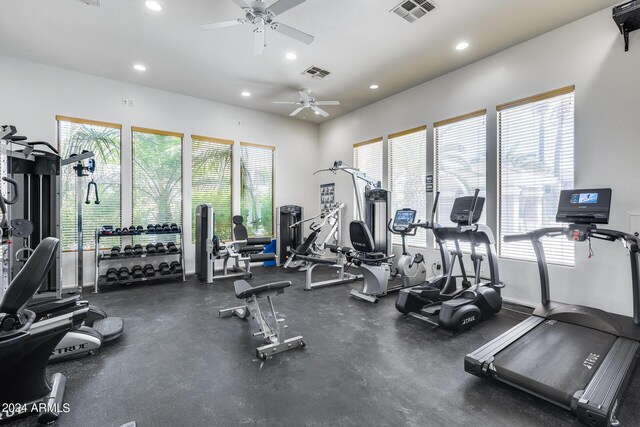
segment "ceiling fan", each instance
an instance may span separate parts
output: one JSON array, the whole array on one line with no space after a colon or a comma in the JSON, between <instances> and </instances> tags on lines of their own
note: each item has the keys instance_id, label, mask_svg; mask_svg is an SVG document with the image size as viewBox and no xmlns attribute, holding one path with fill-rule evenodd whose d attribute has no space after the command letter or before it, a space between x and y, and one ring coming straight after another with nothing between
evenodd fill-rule
<instances>
[{"instance_id":1,"label":"ceiling fan","mask_svg":"<svg viewBox=\"0 0 640 427\"><path fill-rule=\"evenodd\" d=\"M282 101L276 101L272 103L277 104L298 105L299 107L290 114L291 117L295 116L303 110L307 108L310 108L315 111L315 113L323 116L324 117L328 117L330 114L324 110L318 107L320 106L335 105L340 105L340 101L318 101L310 95L311 91L308 89L302 89L298 92L300 96L300 100L296 102Z\"/></svg>"},{"instance_id":2,"label":"ceiling fan","mask_svg":"<svg viewBox=\"0 0 640 427\"><path fill-rule=\"evenodd\" d=\"M207 30L251 23L256 27L253 31L254 37L254 54L259 55L263 53L266 42L265 30L269 28L289 37L293 38L303 43L310 44L314 41L314 37L296 29L281 23L273 21L275 17L304 2L306 0L280 0L267 7L264 0L251 1L248 3L244 0L231 0L244 10L245 16L238 19L207 24L201 26L202 29Z\"/></svg>"}]
</instances>

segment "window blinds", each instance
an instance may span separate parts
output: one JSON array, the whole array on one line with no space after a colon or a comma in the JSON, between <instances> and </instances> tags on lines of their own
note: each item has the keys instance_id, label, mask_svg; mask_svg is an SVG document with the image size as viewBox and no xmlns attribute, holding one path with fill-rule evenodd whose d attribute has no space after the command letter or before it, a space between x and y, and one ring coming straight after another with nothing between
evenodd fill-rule
<instances>
[{"instance_id":1,"label":"window blinds","mask_svg":"<svg viewBox=\"0 0 640 427\"><path fill-rule=\"evenodd\" d=\"M355 167L370 177L377 181L383 181L383 138L378 138L373 140L357 144L354 145L354 167Z\"/></svg>"},{"instance_id":2,"label":"window blinds","mask_svg":"<svg viewBox=\"0 0 640 427\"><path fill-rule=\"evenodd\" d=\"M363 142L354 144L354 162L353 166L363 172L368 176L376 181L383 181L383 138L377 138ZM360 179L356 180L358 188L354 196L354 218L357 218L358 213L356 201L356 197L360 198L362 209L362 215L364 215L364 190L365 184ZM383 188L385 187L383 183Z\"/></svg>"},{"instance_id":3,"label":"window blinds","mask_svg":"<svg viewBox=\"0 0 640 427\"><path fill-rule=\"evenodd\" d=\"M233 142L214 138L192 135L192 240L195 241L195 213L197 205L206 204L212 204L215 215L215 234L221 238L227 240L231 238L232 196L232 156Z\"/></svg>"},{"instance_id":4,"label":"window blinds","mask_svg":"<svg viewBox=\"0 0 640 427\"><path fill-rule=\"evenodd\" d=\"M454 200L459 197L472 196L476 188L480 189L480 195L486 197L486 111L482 110L474 113L434 124L435 132L435 185L436 191L440 191L436 222L443 226L454 226L453 222L449 219ZM486 206L485 206L479 223L486 223Z\"/></svg>"},{"instance_id":5,"label":"window blinds","mask_svg":"<svg viewBox=\"0 0 640 427\"><path fill-rule=\"evenodd\" d=\"M499 215L500 257L532 261L536 260L530 241L503 243L503 236L527 232L538 228L556 226L555 217L561 190L574 188L574 87L569 87L498 107L499 173ZM544 246L547 262L574 266L574 243L566 239L544 239Z\"/></svg>"},{"instance_id":6,"label":"window blinds","mask_svg":"<svg viewBox=\"0 0 640 427\"><path fill-rule=\"evenodd\" d=\"M139 128L132 128L132 213L133 225L141 225L146 228L147 224L154 224L175 223L182 227L182 146L183 134Z\"/></svg>"},{"instance_id":7,"label":"window blinds","mask_svg":"<svg viewBox=\"0 0 640 427\"><path fill-rule=\"evenodd\" d=\"M241 190L241 214L244 218L244 223L250 236L273 236L274 231L273 220L274 154L275 148L246 143L241 143L241 174L240 178Z\"/></svg>"},{"instance_id":8,"label":"window blinds","mask_svg":"<svg viewBox=\"0 0 640 427\"><path fill-rule=\"evenodd\" d=\"M121 225L121 171L120 167L121 153L121 125L57 116L58 146L61 157L66 160L71 154L79 154L84 150L92 151L95 155L96 167L95 178L98 188L101 203L97 206L92 199L92 204L83 204L83 242L85 251L95 248L95 241L94 230L104 225ZM76 174L71 165L61 168L61 239L62 249L66 251L72 251L77 249L77 225ZM82 197L86 197L87 183L91 177L83 178L83 193Z\"/></svg>"},{"instance_id":9,"label":"window blinds","mask_svg":"<svg viewBox=\"0 0 640 427\"><path fill-rule=\"evenodd\" d=\"M427 155L426 151L426 126L388 136L389 156L389 178L390 182L392 215L397 209L410 208L417 211L416 220L423 222L431 220L427 216L425 183ZM406 238L407 244L413 246L426 247L426 229L418 229L416 236ZM402 244L401 236L393 235L393 243Z\"/></svg>"}]
</instances>

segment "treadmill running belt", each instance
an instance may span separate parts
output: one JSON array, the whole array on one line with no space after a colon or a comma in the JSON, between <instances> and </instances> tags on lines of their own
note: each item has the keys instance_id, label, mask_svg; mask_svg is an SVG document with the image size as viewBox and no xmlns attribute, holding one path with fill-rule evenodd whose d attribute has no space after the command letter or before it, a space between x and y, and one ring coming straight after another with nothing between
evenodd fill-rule
<instances>
[{"instance_id":1,"label":"treadmill running belt","mask_svg":"<svg viewBox=\"0 0 640 427\"><path fill-rule=\"evenodd\" d=\"M569 408L574 394L585 388L610 349L617 337L613 335L592 329L558 321L548 320L541 323L525 335L495 356L494 364L497 378L521 387Z\"/></svg>"}]
</instances>

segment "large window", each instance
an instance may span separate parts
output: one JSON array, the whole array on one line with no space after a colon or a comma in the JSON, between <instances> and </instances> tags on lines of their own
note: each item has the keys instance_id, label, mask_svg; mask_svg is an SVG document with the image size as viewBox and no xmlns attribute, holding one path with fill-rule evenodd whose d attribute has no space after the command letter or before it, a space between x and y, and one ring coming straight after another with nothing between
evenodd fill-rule
<instances>
[{"instance_id":1,"label":"large window","mask_svg":"<svg viewBox=\"0 0 640 427\"><path fill-rule=\"evenodd\" d=\"M499 173L499 217L500 257L532 261L536 259L530 241L504 243L503 236L527 232L541 227L556 226L555 217L561 190L573 188L574 182L574 86L506 104L498 107ZM574 266L574 243L566 239L545 239L544 244L547 262Z\"/></svg>"},{"instance_id":2,"label":"large window","mask_svg":"<svg viewBox=\"0 0 640 427\"><path fill-rule=\"evenodd\" d=\"M410 208L417 211L417 218L423 222L429 221L426 208L426 196L425 185L427 156L426 151L426 126L417 128L388 136L389 156L389 177L392 200L391 201L392 212L405 208ZM407 244L424 247L426 243L426 229L418 229L416 236L407 237ZM393 243L401 244L401 237L393 234Z\"/></svg>"},{"instance_id":3,"label":"large window","mask_svg":"<svg viewBox=\"0 0 640 427\"><path fill-rule=\"evenodd\" d=\"M83 239L84 249L91 249L95 247L94 229L105 225L119 225L121 221L121 176L120 172L121 146L121 125L60 116L57 116L58 146L61 156L64 160L74 154L80 154L83 150L91 151L95 154L96 168L94 179L97 184L100 198L100 204L83 204ZM71 165L63 167L61 174L61 239L62 249L68 251L76 250L78 246L77 223L76 174ZM85 177L82 186L83 193L81 197L86 197L87 183L92 177ZM93 202L93 191L91 199Z\"/></svg>"},{"instance_id":4,"label":"large window","mask_svg":"<svg viewBox=\"0 0 640 427\"><path fill-rule=\"evenodd\" d=\"M240 208L249 236L273 236L274 230L273 218L274 202L273 198L274 180L274 147L245 143L241 143L240 181L241 187L241 201Z\"/></svg>"},{"instance_id":5,"label":"large window","mask_svg":"<svg viewBox=\"0 0 640 427\"><path fill-rule=\"evenodd\" d=\"M182 145L183 135L177 133L132 127L132 217L134 225L141 225L146 228L147 224L158 224L171 223L182 224Z\"/></svg>"},{"instance_id":6,"label":"large window","mask_svg":"<svg viewBox=\"0 0 640 427\"><path fill-rule=\"evenodd\" d=\"M440 191L440 195L437 212L437 222L444 226L452 226L450 215L454 200L459 197L473 195L475 189L480 189L480 195L486 197L486 110L481 110L470 114L435 123L435 185L436 191ZM479 222L486 223L486 206Z\"/></svg>"},{"instance_id":7,"label":"large window","mask_svg":"<svg viewBox=\"0 0 640 427\"><path fill-rule=\"evenodd\" d=\"M358 169L376 181L383 181L383 138L377 138L372 140L359 143L354 145L354 167Z\"/></svg>"},{"instance_id":8,"label":"large window","mask_svg":"<svg viewBox=\"0 0 640 427\"><path fill-rule=\"evenodd\" d=\"M232 195L232 157L233 141L192 135L192 239L195 240L195 213L197 205L206 204L212 204L215 215L215 234L225 240L231 238Z\"/></svg>"}]
</instances>

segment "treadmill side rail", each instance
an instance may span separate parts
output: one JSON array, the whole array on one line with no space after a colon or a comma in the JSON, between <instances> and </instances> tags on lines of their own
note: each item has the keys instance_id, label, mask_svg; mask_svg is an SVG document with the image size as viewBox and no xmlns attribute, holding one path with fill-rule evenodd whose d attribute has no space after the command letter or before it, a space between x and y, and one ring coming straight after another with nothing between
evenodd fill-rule
<instances>
[{"instance_id":1,"label":"treadmill side rail","mask_svg":"<svg viewBox=\"0 0 640 427\"><path fill-rule=\"evenodd\" d=\"M487 373L488 367L493 362L494 356L519 339L547 319L536 316L531 316L473 352L465 356L465 371L480 377L493 376Z\"/></svg>"},{"instance_id":2,"label":"treadmill side rail","mask_svg":"<svg viewBox=\"0 0 640 427\"><path fill-rule=\"evenodd\" d=\"M572 405L579 420L587 425L597 427L615 425L615 415L618 405L618 398L624 390L637 362L639 342L618 337L581 396L576 396L577 401Z\"/></svg>"}]
</instances>

